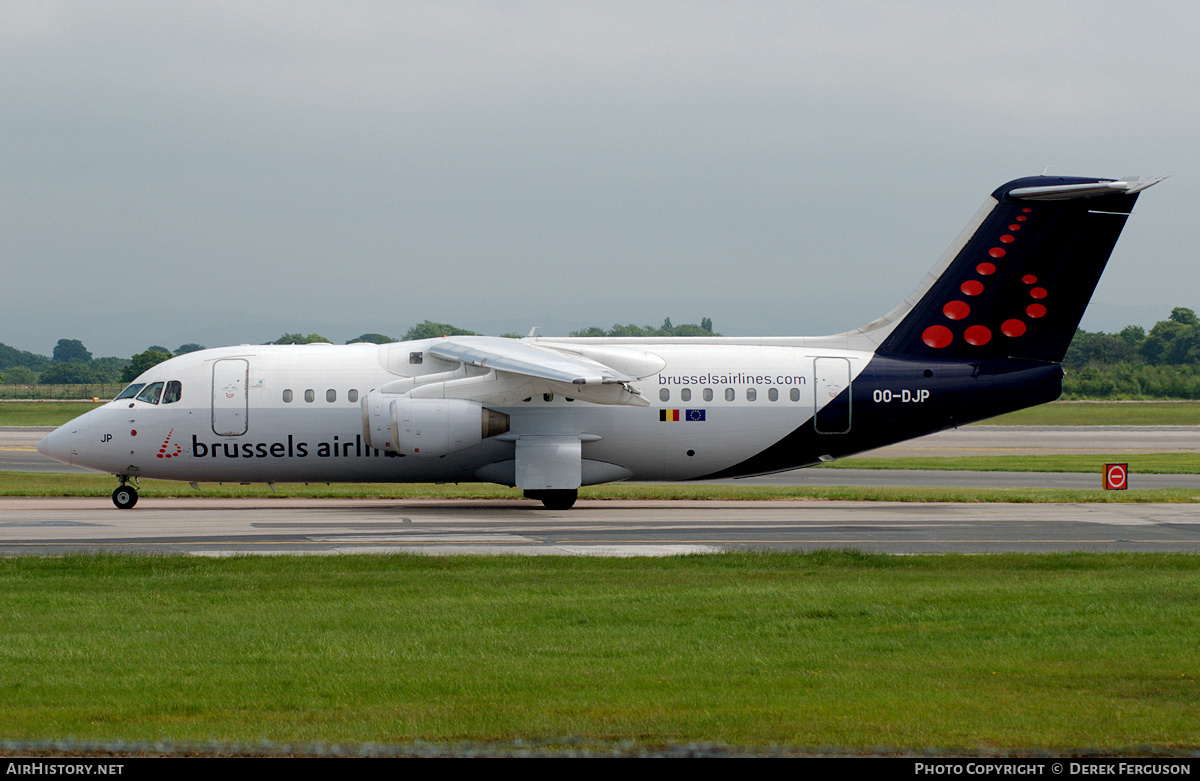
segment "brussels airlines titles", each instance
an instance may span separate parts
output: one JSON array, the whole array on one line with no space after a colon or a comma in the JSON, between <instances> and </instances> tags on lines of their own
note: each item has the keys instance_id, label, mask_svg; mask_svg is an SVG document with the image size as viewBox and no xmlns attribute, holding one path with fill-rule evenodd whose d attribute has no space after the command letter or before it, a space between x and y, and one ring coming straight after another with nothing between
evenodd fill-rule
<instances>
[{"instance_id":1,"label":"brussels airlines titles","mask_svg":"<svg viewBox=\"0 0 1200 781\"><path fill-rule=\"evenodd\" d=\"M293 434L286 435L286 442L256 443L203 442L193 433L191 455L196 458L305 458L310 455L310 443L303 441L296 441ZM355 434L352 441L340 440L339 435L334 435L331 442L318 442L313 452L317 458L399 457L398 453L376 449L364 445L361 434Z\"/></svg>"}]
</instances>

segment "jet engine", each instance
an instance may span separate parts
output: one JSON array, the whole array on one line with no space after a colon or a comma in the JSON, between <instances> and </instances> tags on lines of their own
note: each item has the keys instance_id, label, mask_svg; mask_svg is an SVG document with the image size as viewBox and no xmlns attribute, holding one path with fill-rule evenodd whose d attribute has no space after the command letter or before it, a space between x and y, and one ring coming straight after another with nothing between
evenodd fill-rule
<instances>
[{"instance_id":1,"label":"jet engine","mask_svg":"<svg viewBox=\"0 0 1200 781\"><path fill-rule=\"evenodd\" d=\"M370 447L416 457L439 457L478 445L483 439L507 432L509 428L509 416L486 407L478 402L460 399L415 398L375 391L363 397L363 422L364 438Z\"/></svg>"}]
</instances>

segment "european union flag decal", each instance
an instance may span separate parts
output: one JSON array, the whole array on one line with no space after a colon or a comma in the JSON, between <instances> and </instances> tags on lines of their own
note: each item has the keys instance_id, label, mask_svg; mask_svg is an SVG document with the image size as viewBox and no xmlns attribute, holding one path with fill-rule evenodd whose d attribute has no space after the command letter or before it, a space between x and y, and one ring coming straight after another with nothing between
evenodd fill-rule
<instances>
[{"instance_id":1,"label":"european union flag decal","mask_svg":"<svg viewBox=\"0 0 1200 781\"><path fill-rule=\"evenodd\" d=\"M678 422L685 421L690 422L694 421L703 422L706 420L704 409L690 409L686 410L670 409L659 410L659 420L665 422Z\"/></svg>"}]
</instances>

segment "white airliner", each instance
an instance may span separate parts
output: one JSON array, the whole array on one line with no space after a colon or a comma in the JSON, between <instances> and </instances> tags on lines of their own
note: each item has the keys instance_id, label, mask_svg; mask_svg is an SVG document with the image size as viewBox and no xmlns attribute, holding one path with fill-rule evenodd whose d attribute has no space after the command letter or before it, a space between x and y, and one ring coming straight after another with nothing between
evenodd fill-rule
<instances>
[{"instance_id":1,"label":"white airliner","mask_svg":"<svg viewBox=\"0 0 1200 781\"><path fill-rule=\"evenodd\" d=\"M1040 177L1015 180L997 189L916 291L894 310L860 329L832 336L755 338L548 338L450 337L389 344L225 347L185 354L150 368L111 402L64 425L41 441L37 450L56 460L114 474L120 482L112 497L118 508L132 508L138 497L130 478L231 482L492 482L517 487L552 510L572 507L580 486L621 480L680 481L755 475L807 466L1055 399L1061 394L1062 358L1139 192L1161 180Z\"/></svg>"}]
</instances>

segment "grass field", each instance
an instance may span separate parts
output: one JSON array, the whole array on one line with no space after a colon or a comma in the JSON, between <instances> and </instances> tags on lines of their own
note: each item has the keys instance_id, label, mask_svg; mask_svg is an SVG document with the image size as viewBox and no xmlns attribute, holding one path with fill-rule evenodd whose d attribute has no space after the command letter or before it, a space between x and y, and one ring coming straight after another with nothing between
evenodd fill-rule
<instances>
[{"instance_id":1,"label":"grass field","mask_svg":"<svg viewBox=\"0 0 1200 781\"><path fill-rule=\"evenodd\" d=\"M1160 425L1200 425L1200 401L1142 401L1128 402L1060 401L1021 410L984 421L980 425L1010 425L1019 426L1042 425L1135 425L1139 426Z\"/></svg>"},{"instance_id":2,"label":"grass field","mask_svg":"<svg viewBox=\"0 0 1200 781\"><path fill-rule=\"evenodd\" d=\"M746 746L1042 749L1200 746L1199 614L1200 557L1180 555L877 556L840 551L805 554L732 554L652 559L367 556L209 559L119 556L0 559L0 722L6 739L395 743L577 738L652 746L700 741Z\"/></svg>"},{"instance_id":3,"label":"grass field","mask_svg":"<svg viewBox=\"0 0 1200 781\"><path fill-rule=\"evenodd\" d=\"M0 401L0 426L59 426L82 414L101 405L87 402L43 401Z\"/></svg>"}]
</instances>

